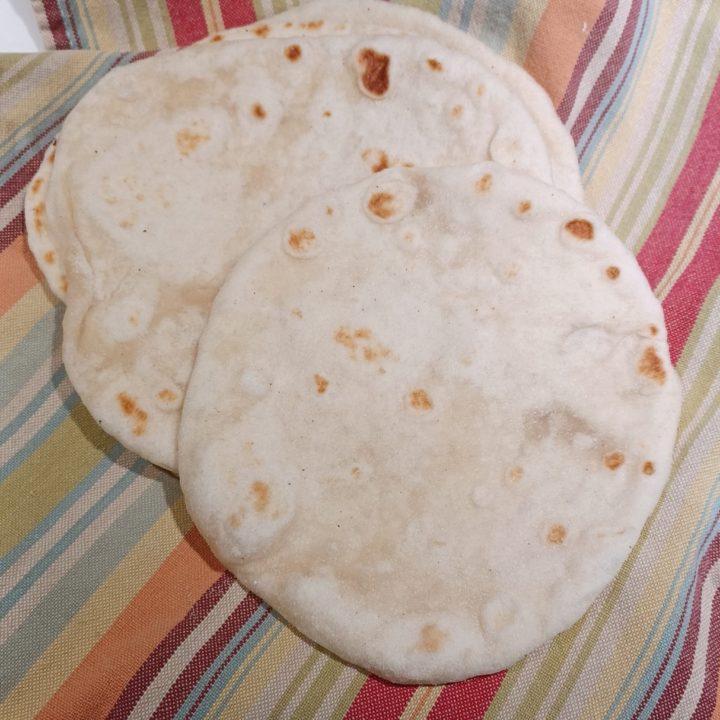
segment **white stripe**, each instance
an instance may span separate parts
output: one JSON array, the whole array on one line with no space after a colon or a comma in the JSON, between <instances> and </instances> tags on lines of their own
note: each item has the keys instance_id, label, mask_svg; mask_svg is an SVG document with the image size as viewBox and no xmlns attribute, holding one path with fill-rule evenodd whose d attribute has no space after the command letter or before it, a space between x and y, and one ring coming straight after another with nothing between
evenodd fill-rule
<instances>
[{"instance_id":1,"label":"white stripe","mask_svg":"<svg viewBox=\"0 0 720 720\"><path fill-rule=\"evenodd\" d=\"M672 720L683 720L690 717L696 709L705 683L705 672L707 661L707 653L710 634L710 625L712 618L712 608L714 597L720 586L720 559L715 561L708 573L702 588L700 608L700 623L698 633L698 640L694 653L691 673L681 698L672 716Z\"/></svg>"}]
</instances>

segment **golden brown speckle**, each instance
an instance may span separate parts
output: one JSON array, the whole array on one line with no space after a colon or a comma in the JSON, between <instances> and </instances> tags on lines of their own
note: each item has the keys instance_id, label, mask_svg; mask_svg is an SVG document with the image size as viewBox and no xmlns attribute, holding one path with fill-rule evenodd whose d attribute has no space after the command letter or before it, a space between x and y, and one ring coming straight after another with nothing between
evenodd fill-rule
<instances>
[{"instance_id":1,"label":"golden brown speckle","mask_svg":"<svg viewBox=\"0 0 720 720\"><path fill-rule=\"evenodd\" d=\"M319 374L315 374L314 377L316 388L318 394L324 394L329 384L328 380Z\"/></svg>"},{"instance_id":2,"label":"golden brown speckle","mask_svg":"<svg viewBox=\"0 0 720 720\"><path fill-rule=\"evenodd\" d=\"M144 434L146 430L148 414L139 407L134 399L125 392L122 392L117 395L117 400L123 414L134 419L134 425L132 431L134 435L139 436Z\"/></svg>"},{"instance_id":3,"label":"golden brown speckle","mask_svg":"<svg viewBox=\"0 0 720 720\"><path fill-rule=\"evenodd\" d=\"M270 489L266 483L259 481L253 481L251 488L254 504L254 508L256 512L262 512L266 510L269 503Z\"/></svg>"},{"instance_id":4,"label":"golden brown speckle","mask_svg":"<svg viewBox=\"0 0 720 720\"><path fill-rule=\"evenodd\" d=\"M298 252L307 252L314 243L316 239L315 234L310 230L306 228L289 232L288 245Z\"/></svg>"},{"instance_id":5,"label":"golden brown speckle","mask_svg":"<svg viewBox=\"0 0 720 720\"><path fill-rule=\"evenodd\" d=\"M128 229L132 227L133 223L129 220L125 219L120 222L120 227L124 229Z\"/></svg>"},{"instance_id":6,"label":"golden brown speckle","mask_svg":"<svg viewBox=\"0 0 720 720\"><path fill-rule=\"evenodd\" d=\"M422 627L420 634L420 638L416 646L419 651L426 653L436 653L442 646L447 636L445 633L438 629L436 625L432 624L427 624Z\"/></svg>"},{"instance_id":7,"label":"golden brown speckle","mask_svg":"<svg viewBox=\"0 0 720 720\"><path fill-rule=\"evenodd\" d=\"M260 103L255 103L252 107L252 113L254 117L261 120L265 118L267 113L263 107Z\"/></svg>"},{"instance_id":8,"label":"golden brown speckle","mask_svg":"<svg viewBox=\"0 0 720 720\"><path fill-rule=\"evenodd\" d=\"M524 472L523 468L519 466L515 465L507 469L506 475L506 479L511 482L516 482L523 478Z\"/></svg>"},{"instance_id":9,"label":"golden brown speckle","mask_svg":"<svg viewBox=\"0 0 720 720\"><path fill-rule=\"evenodd\" d=\"M164 402L172 402L177 399L176 393L169 389L165 388L160 390L157 394L158 399Z\"/></svg>"},{"instance_id":10,"label":"golden brown speckle","mask_svg":"<svg viewBox=\"0 0 720 720\"><path fill-rule=\"evenodd\" d=\"M373 173L379 172L389 167L389 160L387 154L382 150L372 150L368 149L362 152L362 159L370 164Z\"/></svg>"},{"instance_id":11,"label":"golden brown speckle","mask_svg":"<svg viewBox=\"0 0 720 720\"><path fill-rule=\"evenodd\" d=\"M481 193L487 192L491 189L492 185L492 175L488 174L484 174L481 178L477 180L475 184L475 188L476 192Z\"/></svg>"},{"instance_id":12,"label":"golden brown speckle","mask_svg":"<svg viewBox=\"0 0 720 720\"><path fill-rule=\"evenodd\" d=\"M295 62L301 58L302 52L301 47L297 44L293 44L286 47L284 51L285 57L291 62Z\"/></svg>"},{"instance_id":13,"label":"golden brown speckle","mask_svg":"<svg viewBox=\"0 0 720 720\"><path fill-rule=\"evenodd\" d=\"M371 197L368 203L368 208L373 214L382 219L388 219L395 213L395 209L393 205L394 196L392 194L385 192L376 192Z\"/></svg>"},{"instance_id":14,"label":"golden brown speckle","mask_svg":"<svg viewBox=\"0 0 720 720\"><path fill-rule=\"evenodd\" d=\"M55 156L56 152L54 147L53 147L48 156L48 163L53 164L55 160Z\"/></svg>"},{"instance_id":15,"label":"golden brown speckle","mask_svg":"<svg viewBox=\"0 0 720 720\"><path fill-rule=\"evenodd\" d=\"M49 250L44 253L43 258L47 264L53 264L55 261L55 253L53 250Z\"/></svg>"},{"instance_id":16,"label":"golden brown speckle","mask_svg":"<svg viewBox=\"0 0 720 720\"><path fill-rule=\"evenodd\" d=\"M66 293L68 289L68 282L67 275L63 274L60 279L60 286L61 292Z\"/></svg>"},{"instance_id":17,"label":"golden brown speckle","mask_svg":"<svg viewBox=\"0 0 720 720\"><path fill-rule=\"evenodd\" d=\"M453 106L451 110L451 114L453 118L457 119L461 116L463 112L463 108L462 105L457 104Z\"/></svg>"},{"instance_id":18,"label":"golden brown speckle","mask_svg":"<svg viewBox=\"0 0 720 720\"><path fill-rule=\"evenodd\" d=\"M224 36L221 34L216 34L212 36L211 41L212 42L219 42L223 40Z\"/></svg>"},{"instance_id":19,"label":"golden brown speckle","mask_svg":"<svg viewBox=\"0 0 720 720\"><path fill-rule=\"evenodd\" d=\"M643 470L642 470L645 475L653 475L655 471L654 464L650 461L646 461L643 466Z\"/></svg>"},{"instance_id":20,"label":"golden brown speckle","mask_svg":"<svg viewBox=\"0 0 720 720\"><path fill-rule=\"evenodd\" d=\"M604 456L603 461L606 467L611 470L616 470L624 464L625 458L623 452L616 451L607 454Z\"/></svg>"},{"instance_id":21,"label":"golden brown speckle","mask_svg":"<svg viewBox=\"0 0 720 720\"><path fill-rule=\"evenodd\" d=\"M650 325L649 326L649 331L652 336L656 336L658 333L658 329L656 325L652 324Z\"/></svg>"},{"instance_id":22,"label":"golden brown speckle","mask_svg":"<svg viewBox=\"0 0 720 720\"><path fill-rule=\"evenodd\" d=\"M484 94L485 90L485 86L481 83L477 85L476 92L477 96L481 96Z\"/></svg>"},{"instance_id":23,"label":"golden brown speckle","mask_svg":"<svg viewBox=\"0 0 720 720\"><path fill-rule=\"evenodd\" d=\"M359 477L361 472L359 467L355 466L356 467L353 467L351 471L351 475L354 477Z\"/></svg>"},{"instance_id":24,"label":"golden brown speckle","mask_svg":"<svg viewBox=\"0 0 720 720\"><path fill-rule=\"evenodd\" d=\"M425 390L421 389L415 389L410 394L410 403L413 408L420 410L427 411L432 409L433 404L431 399Z\"/></svg>"},{"instance_id":25,"label":"golden brown speckle","mask_svg":"<svg viewBox=\"0 0 720 720\"><path fill-rule=\"evenodd\" d=\"M298 308L293 308L293 310L291 311L294 316L302 320L303 316L303 315L302 311Z\"/></svg>"},{"instance_id":26,"label":"golden brown speckle","mask_svg":"<svg viewBox=\"0 0 720 720\"><path fill-rule=\"evenodd\" d=\"M327 118L331 117L332 116L332 112L328 110L327 110L323 112L323 116Z\"/></svg>"},{"instance_id":27,"label":"golden brown speckle","mask_svg":"<svg viewBox=\"0 0 720 720\"><path fill-rule=\"evenodd\" d=\"M520 215L525 214L530 211L532 206L530 201L526 200L522 200L518 205L517 210Z\"/></svg>"},{"instance_id":28,"label":"golden brown speckle","mask_svg":"<svg viewBox=\"0 0 720 720\"><path fill-rule=\"evenodd\" d=\"M567 531L565 527L561 525L553 525L550 529L546 537L547 541L551 544L562 544L567 534Z\"/></svg>"},{"instance_id":29,"label":"golden brown speckle","mask_svg":"<svg viewBox=\"0 0 720 720\"><path fill-rule=\"evenodd\" d=\"M32 182L31 187L31 191L33 194L37 194L44 181L44 179L40 177L38 177Z\"/></svg>"},{"instance_id":30,"label":"golden brown speckle","mask_svg":"<svg viewBox=\"0 0 720 720\"><path fill-rule=\"evenodd\" d=\"M594 237L594 229L592 223L584 219L575 219L568 221L565 225L565 229L576 238L583 241L591 241Z\"/></svg>"},{"instance_id":31,"label":"golden brown speckle","mask_svg":"<svg viewBox=\"0 0 720 720\"><path fill-rule=\"evenodd\" d=\"M270 27L266 24L262 24L254 29L253 32L257 37L265 38L270 32Z\"/></svg>"},{"instance_id":32,"label":"golden brown speckle","mask_svg":"<svg viewBox=\"0 0 720 720\"><path fill-rule=\"evenodd\" d=\"M620 269L616 266L608 266L605 271L608 278L612 280L616 280L620 275Z\"/></svg>"},{"instance_id":33,"label":"golden brown speckle","mask_svg":"<svg viewBox=\"0 0 720 720\"><path fill-rule=\"evenodd\" d=\"M331 216L333 215L333 211L334 212L332 207L328 206L327 208L326 206L326 215Z\"/></svg>"},{"instance_id":34,"label":"golden brown speckle","mask_svg":"<svg viewBox=\"0 0 720 720\"><path fill-rule=\"evenodd\" d=\"M440 72L443 70L443 66L441 62L433 58L429 58L426 62L428 67L435 72Z\"/></svg>"},{"instance_id":35,"label":"golden brown speckle","mask_svg":"<svg viewBox=\"0 0 720 720\"><path fill-rule=\"evenodd\" d=\"M176 138L176 144L180 152L184 156L189 156L201 143L210 139L209 135L197 132L187 128L177 131Z\"/></svg>"},{"instance_id":36,"label":"golden brown speckle","mask_svg":"<svg viewBox=\"0 0 720 720\"><path fill-rule=\"evenodd\" d=\"M358 58L360 64L363 68L363 73L361 77L361 84L368 94L374 97L379 98L385 95L389 88L389 75L390 57L369 48L365 48L360 51Z\"/></svg>"},{"instance_id":37,"label":"golden brown speckle","mask_svg":"<svg viewBox=\"0 0 720 720\"><path fill-rule=\"evenodd\" d=\"M655 381L659 384L663 384L666 378L666 373L661 359L658 355L654 347L648 345L645 349L638 365L639 372L650 379Z\"/></svg>"},{"instance_id":38,"label":"golden brown speckle","mask_svg":"<svg viewBox=\"0 0 720 720\"><path fill-rule=\"evenodd\" d=\"M138 326L139 322L139 318L137 314L133 312L128 318L128 322L132 325L136 327Z\"/></svg>"},{"instance_id":39,"label":"golden brown speckle","mask_svg":"<svg viewBox=\"0 0 720 720\"><path fill-rule=\"evenodd\" d=\"M40 201L33 209L33 221L36 232L39 233L43 231L44 225L44 221L45 203Z\"/></svg>"},{"instance_id":40,"label":"golden brown speckle","mask_svg":"<svg viewBox=\"0 0 720 720\"><path fill-rule=\"evenodd\" d=\"M228 519L228 525L233 529L237 529L241 525L243 513L241 509L240 511L231 514Z\"/></svg>"}]
</instances>

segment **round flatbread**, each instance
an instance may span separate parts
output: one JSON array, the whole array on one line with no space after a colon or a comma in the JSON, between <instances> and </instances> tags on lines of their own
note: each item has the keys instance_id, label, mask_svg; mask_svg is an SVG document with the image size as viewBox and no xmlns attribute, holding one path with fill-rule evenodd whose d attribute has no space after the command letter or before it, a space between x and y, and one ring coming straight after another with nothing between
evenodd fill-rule
<instances>
[{"instance_id":1,"label":"round flatbread","mask_svg":"<svg viewBox=\"0 0 720 720\"><path fill-rule=\"evenodd\" d=\"M443 169L395 169L308 202L268 234L236 266L215 299L188 388L180 434L180 477L188 511L216 554L249 590L255 591L308 636L346 660L397 682L442 683L502 669L577 620L618 570L659 497L669 472L680 401L679 383L670 362L662 310L633 256L591 210L551 187L492 163Z\"/></svg>"},{"instance_id":2,"label":"round flatbread","mask_svg":"<svg viewBox=\"0 0 720 720\"><path fill-rule=\"evenodd\" d=\"M217 42L233 40L331 34L358 34L367 35L404 34L430 38L481 63L506 84L516 94L539 128L548 151L551 168L552 183L579 200L583 200L583 189L573 140L558 116L548 94L523 68L499 55L488 46L430 13L412 7L375 0L300 0L298 7L251 25L215 33L201 42Z\"/></svg>"},{"instance_id":3,"label":"round flatbread","mask_svg":"<svg viewBox=\"0 0 720 720\"><path fill-rule=\"evenodd\" d=\"M42 217L46 233L30 242L33 249L53 251L58 281L53 284L66 300L63 355L70 379L93 416L125 446L165 468L176 469L176 437L180 409L197 342L211 302L227 271L263 231L309 196L397 165L454 165L490 157L550 182L552 177L548 151L530 114L502 81L476 61L429 40L413 37L330 37L210 44L163 55L111 72L85 96L64 123L49 181L28 196L28 216Z\"/></svg>"}]
</instances>

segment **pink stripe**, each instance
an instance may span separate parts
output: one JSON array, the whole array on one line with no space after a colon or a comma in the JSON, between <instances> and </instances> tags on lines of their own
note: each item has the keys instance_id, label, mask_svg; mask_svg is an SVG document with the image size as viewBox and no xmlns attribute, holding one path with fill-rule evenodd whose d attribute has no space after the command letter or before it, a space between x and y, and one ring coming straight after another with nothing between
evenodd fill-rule
<instances>
[{"instance_id":1,"label":"pink stripe","mask_svg":"<svg viewBox=\"0 0 720 720\"><path fill-rule=\"evenodd\" d=\"M43 0L42 4L48 23L49 28L53 37L53 42L55 49L69 49L70 46L65 27L62 21L62 16L59 10L57 2L53 0Z\"/></svg>"},{"instance_id":2,"label":"pink stripe","mask_svg":"<svg viewBox=\"0 0 720 720\"><path fill-rule=\"evenodd\" d=\"M618 0L611 0L605 4L584 45L576 64L562 100L557 109L558 114L563 122L566 124L575 101L581 80L587 69L593 56L594 56L605 37L615 15L618 5Z\"/></svg>"},{"instance_id":3,"label":"pink stripe","mask_svg":"<svg viewBox=\"0 0 720 720\"><path fill-rule=\"evenodd\" d=\"M694 720L711 717L714 709L717 693L720 668L720 593L716 590L711 609L711 620L708 632L709 637L706 655L707 660L705 669L703 689L693 716Z\"/></svg>"},{"instance_id":4,"label":"pink stripe","mask_svg":"<svg viewBox=\"0 0 720 720\"><path fill-rule=\"evenodd\" d=\"M408 686L396 685L371 675L365 682L354 699L343 720L397 720L404 710L413 694L417 690L417 686Z\"/></svg>"},{"instance_id":5,"label":"pink stripe","mask_svg":"<svg viewBox=\"0 0 720 720\"><path fill-rule=\"evenodd\" d=\"M251 0L219 0L220 7L224 28L230 28L246 25L256 21L256 14Z\"/></svg>"},{"instance_id":6,"label":"pink stripe","mask_svg":"<svg viewBox=\"0 0 720 720\"><path fill-rule=\"evenodd\" d=\"M654 288L665 274L675 254L720 163L719 119L720 113L720 76L716 82L705 110L702 122L694 143L667 201L651 233L638 254L638 261Z\"/></svg>"},{"instance_id":7,"label":"pink stripe","mask_svg":"<svg viewBox=\"0 0 720 720\"><path fill-rule=\"evenodd\" d=\"M479 676L463 682L446 685L441 692L437 700L428 716L428 720L475 720L482 717L490 706L505 676L506 670L491 675Z\"/></svg>"},{"instance_id":8,"label":"pink stripe","mask_svg":"<svg viewBox=\"0 0 720 720\"><path fill-rule=\"evenodd\" d=\"M174 32L177 45L182 46L188 45L208 35L208 30L201 4L193 0L189 2L182 0L167 0L167 6Z\"/></svg>"}]
</instances>

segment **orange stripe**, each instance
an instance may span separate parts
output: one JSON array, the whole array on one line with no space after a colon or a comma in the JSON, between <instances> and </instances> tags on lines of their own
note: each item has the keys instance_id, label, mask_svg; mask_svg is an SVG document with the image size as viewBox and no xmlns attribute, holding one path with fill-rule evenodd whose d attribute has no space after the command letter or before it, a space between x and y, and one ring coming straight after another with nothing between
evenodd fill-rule
<instances>
[{"instance_id":1,"label":"orange stripe","mask_svg":"<svg viewBox=\"0 0 720 720\"><path fill-rule=\"evenodd\" d=\"M22 232L0 255L0 287L2 291L0 295L0 314L4 314L29 290L42 278L41 273L28 247L25 236Z\"/></svg>"},{"instance_id":2,"label":"orange stripe","mask_svg":"<svg viewBox=\"0 0 720 720\"><path fill-rule=\"evenodd\" d=\"M38 719L53 720L60 718L98 718L106 716L129 681L151 652L185 615L208 588L216 581L223 571L196 529L192 528L126 608L122 612L109 629L66 680L38 715Z\"/></svg>"},{"instance_id":3,"label":"orange stripe","mask_svg":"<svg viewBox=\"0 0 720 720\"><path fill-rule=\"evenodd\" d=\"M556 107L562 99L583 46L603 7L603 0L549 0L531 41L524 64L525 69L546 89Z\"/></svg>"}]
</instances>

